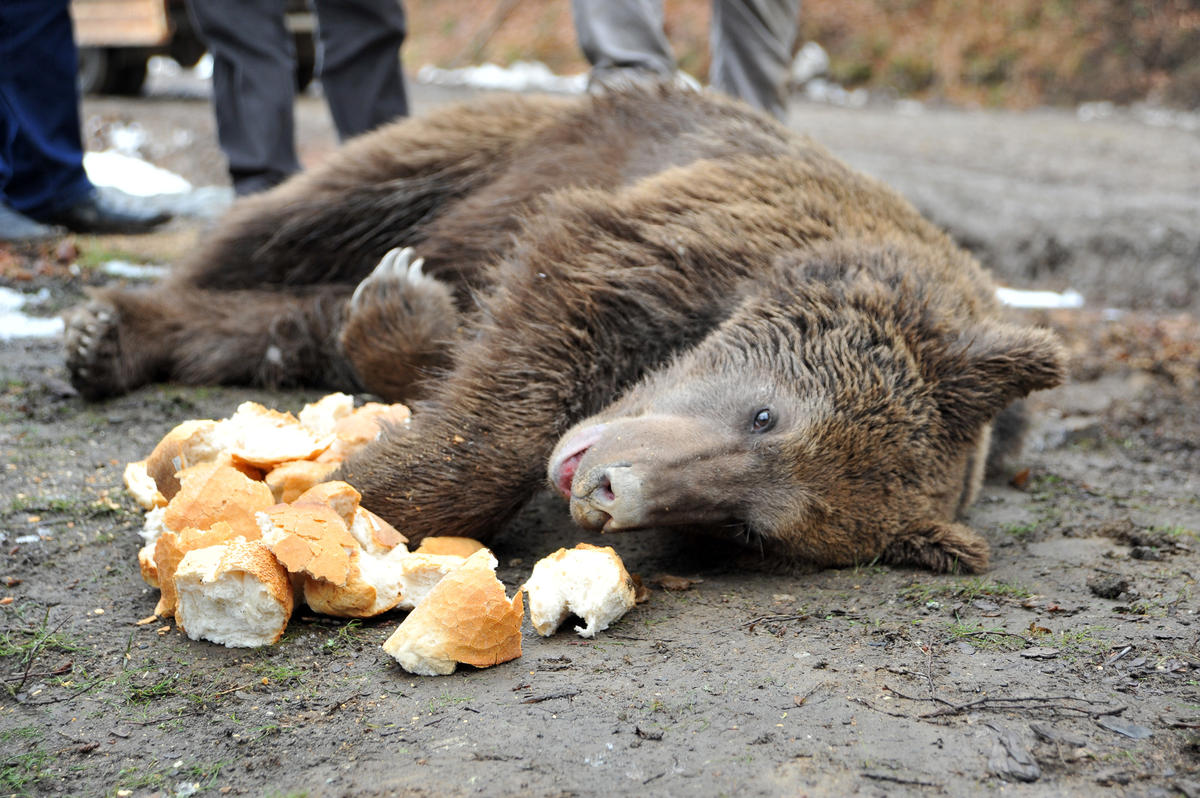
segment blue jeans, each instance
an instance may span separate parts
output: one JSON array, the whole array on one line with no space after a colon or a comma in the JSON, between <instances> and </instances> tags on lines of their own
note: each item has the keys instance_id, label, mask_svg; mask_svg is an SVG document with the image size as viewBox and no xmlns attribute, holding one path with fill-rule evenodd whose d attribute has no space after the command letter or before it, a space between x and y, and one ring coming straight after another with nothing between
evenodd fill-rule
<instances>
[{"instance_id":1,"label":"blue jeans","mask_svg":"<svg viewBox=\"0 0 1200 798\"><path fill-rule=\"evenodd\" d=\"M37 219L76 204L94 190L84 171L77 80L77 54L67 0L1 0L0 5L0 202Z\"/></svg>"}]
</instances>

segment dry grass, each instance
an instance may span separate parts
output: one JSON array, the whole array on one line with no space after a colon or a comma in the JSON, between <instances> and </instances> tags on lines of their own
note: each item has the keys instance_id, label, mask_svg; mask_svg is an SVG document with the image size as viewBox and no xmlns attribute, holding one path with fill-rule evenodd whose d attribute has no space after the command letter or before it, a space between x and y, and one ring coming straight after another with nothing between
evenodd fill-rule
<instances>
[{"instance_id":1,"label":"dry grass","mask_svg":"<svg viewBox=\"0 0 1200 798\"><path fill-rule=\"evenodd\" d=\"M818 41L831 55L833 76L841 83L953 103L1012 107L1106 99L1121 102L1149 99L1189 108L1200 107L1200 12L1191 0L1014 0L998 3L983 0L804 0L801 39ZM561 73L581 72L587 67L577 49L568 3L563 0L522 0L481 5L463 0L408 0L411 33L405 56L412 69L427 63L450 66L491 61L502 64L522 59L540 60ZM666 0L666 28L682 68L698 76L706 74L709 0Z\"/></svg>"}]
</instances>

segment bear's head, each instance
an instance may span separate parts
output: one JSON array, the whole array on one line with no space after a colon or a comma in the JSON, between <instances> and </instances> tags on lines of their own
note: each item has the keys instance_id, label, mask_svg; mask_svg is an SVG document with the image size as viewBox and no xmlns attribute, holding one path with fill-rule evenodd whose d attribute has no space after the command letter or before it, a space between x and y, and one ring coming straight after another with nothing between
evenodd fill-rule
<instances>
[{"instance_id":1,"label":"bear's head","mask_svg":"<svg viewBox=\"0 0 1200 798\"><path fill-rule=\"evenodd\" d=\"M570 500L572 517L585 528L611 531L680 525L738 537L749 544L821 565L845 565L876 560L911 563L941 571L986 569L988 552L985 541L954 518L977 489L993 420L1007 405L1032 391L1056 385L1062 378L1063 353L1049 332L1005 324L988 314L965 314L961 296L949 302L910 279L861 273L833 282L796 269L748 294L729 318L697 346L638 383L604 411L576 425L561 438L548 464L551 483Z\"/></svg>"}]
</instances>

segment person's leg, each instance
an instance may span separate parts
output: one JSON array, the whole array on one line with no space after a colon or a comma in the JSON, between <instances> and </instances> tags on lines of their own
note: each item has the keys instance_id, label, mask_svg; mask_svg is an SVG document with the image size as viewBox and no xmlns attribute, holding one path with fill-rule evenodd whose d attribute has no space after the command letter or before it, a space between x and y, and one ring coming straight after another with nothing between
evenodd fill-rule
<instances>
[{"instance_id":1,"label":"person's leg","mask_svg":"<svg viewBox=\"0 0 1200 798\"><path fill-rule=\"evenodd\" d=\"M77 58L67 0L3 0L0 4L0 199L20 213L39 219L82 201L94 190L83 169L77 82Z\"/></svg>"},{"instance_id":2,"label":"person's leg","mask_svg":"<svg viewBox=\"0 0 1200 798\"><path fill-rule=\"evenodd\" d=\"M228 161L229 169L237 194L246 194L270 188L301 169L295 152L293 106L295 91L295 47L284 23L285 0L191 0L188 5L194 24L213 57L213 100L220 145Z\"/></svg>"},{"instance_id":3,"label":"person's leg","mask_svg":"<svg viewBox=\"0 0 1200 798\"><path fill-rule=\"evenodd\" d=\"M714 0L712 29L710 33L711 51L710 83L713 87L744 100L751 105L767 111L780 118L786 114L786 85L792 58L792 47L797 34L800 0Z\"/></svg>"},{"instance_id":4,"label":"person's leg","mask_svg":"<svg viewBox=\"0 0 1200 798\"><path fill-rule=\"evenodd\" d=\"M661 0L572 0L571 7L580 48L592 67L592 81L603 84L630 71L665 77L675 75L675 61L663 29L663 13Z\"/></svg>"},{"instance_id":5,"label":"person's leg","mask_svg":"<svg viewBox=\"0 0 1200 798\"><path fill-rule=\"evenodd\" d=\"M316 0L321 48L320 78L339 136L342 140L358 135L394 119L408 115L408 104L400 58L400 48L406 33L405 15L400 0Z\"/></svg>"}]
</instances>

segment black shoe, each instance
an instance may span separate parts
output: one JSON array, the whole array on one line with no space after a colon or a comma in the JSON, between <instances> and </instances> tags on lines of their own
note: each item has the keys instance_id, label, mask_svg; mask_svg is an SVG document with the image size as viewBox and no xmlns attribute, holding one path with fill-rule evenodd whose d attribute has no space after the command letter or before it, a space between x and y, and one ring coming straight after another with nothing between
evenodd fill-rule
<instances>
[{"instance_id":1,"label":"black shoe","mask_svg":"<svg viewBox=\"0 0 1200 798\"><path fill-rule=\"evenodd\" d=\"M133 234L146 232L169 220L172 214L157 210L149 210L137 207L135 198L121 204L99 191L94 191L81 201L48 217L46 221L61 225L74 232L86 233Z\"/></svg>"},{"instance_id":2,"label":"black shoe","mask_svg":"<svg viewBox=\"0 0 1200 798\"><path fill-rule=\"evenodd\" d=\"M0 241L26 243L44 241L58 237L64 234L62 228L41 224L3 204L0 204Z\"/></svg>"}]
</instances>

